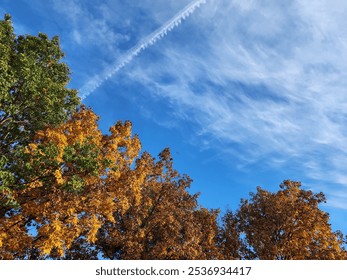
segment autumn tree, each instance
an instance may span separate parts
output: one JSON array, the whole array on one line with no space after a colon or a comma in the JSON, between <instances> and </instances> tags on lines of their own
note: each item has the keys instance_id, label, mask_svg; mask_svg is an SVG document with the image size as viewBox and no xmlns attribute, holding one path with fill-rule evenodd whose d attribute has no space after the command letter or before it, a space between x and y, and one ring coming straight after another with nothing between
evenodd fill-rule
<instances>
[{"instance_id":1,"label":"autumn tree","mask_svg":"<svg viewBox=\"0 0 347 280\"><path fill-rule=\"evenodd\" d=\"M343 235L339 232L333 232L329 223L329 214L319 209L320 204L327 201L323 193L314 193L309 190L305 190L301 188L301 183L287 180L280 185L280 191L273 193L258 187L256 193L251 193L251 199L241 200L241 205L236 215L237 229L239 236L244 236L244 240L247 246L248 251L244 251L245 258L270 259L282 259L286 260L293 259L299 260L310 259L346 259L346 252L343 247Z\"/></svg>"},{"instance_id":2,"label":"autumn tree","mask_svg":"<svg viewBox=\"0 0 347 280\"><path fill-rule=\"evenodd\" d=\"M117 181L111 178L107 185L119 184L127 189L126 198L129 205L128 209L119 209L114 212L114 222L105 223L99 231L96 244L105 257L111 259L207 259L216 258L215 238L218 229L216 223L217 211L209 211L203 208L198 208L197 195L192 195L186 190L190 187L191 180L188 176L179 174L174 168L169 148L164 150L160 153L158 162L149 153L144 153L135 161L135 167L122 174Z\"/></svg>"},{"instance_id":3,"label":"autumn tree","mask_svg":"<svg viewBox=\"0 0 347 280\"><path fill-rule=\"evenodd\" d=\"M0 256L5 259L43 259L47 258L60 259L97 259L102 253L105 258L116 259L202 259L217 258L215 247L215 239L218 229L216 222L218 211L210 211L197 205L197 195L192 195L187 191L192 180L187 176L179 174L174 168L169 149L162 150L158 162L146 152L140 155L141 144L137 136L132 136L131 122L118 122L110 128L109 134L102 134L97 125L98 117L89 109L82 106L68 121L59 126L39 130L25 149L26 164L20 167L29 174L27 187L13 190L13 195L20 206L7 211L4 217L0 218Z\"/></svg>"},{"instance_id":4,"label":"autumn tree","mask_svg":"<svg viewBox=\"0 0 347 280\"><path fill-rule=\"evenodd\" d=\"M10 16L5 14L4 20L0 20L0 217L4 215L8 209L17 203L12 196L12 191L26 186L27 181L23 172L18 166L23 163L24 148L32 141L37 131L43 129L47 126L56 126L67 120L75 110L79 102L76 91L67 88L70 72L66 64L61 61L64 55L60 48L58 37L49 38L41 32L38 36L15 36Z\"/></svg>"},{"instance_id":5,"label":"autumn tree","mask_svg":"<svg viewBox=\"0 0 347 280\"><path fill-rule=\"evenodd\" d=\"M111 135L103 135L99 129L97 123L98 118L91 110L81 107L69 120L60 126L52 127L37 131L32 143L28 144L23 155L26 159L25 164L21 167L28 175L26 188L13 189L13 195L19 206L8 210L0 220L0 256L5 259L40 258L58 258L63 256L70 247L83 239L92 243L96 241L96 234L102 224L108 221L114 221L112 213L118 209L127 209L128 205L123 197L126 187L117 185L106 186L105 181L108 176L117 177L123 169L138 153L140 149L140 144L137 137L131 137L131 124L127 122L123 124L119 122L111 128Z\"/></svg>"},{"instance_id":6,"label":"autumn tree","mask_svg":"<svg viewBox=\"0 0 347 280\"><path fill-rule=\"evenodd\" d=\"M131 122L117 122L107 134L102 134L97 123L98 117L89 109L79 105L76 91L67 88L70 73L68 67L61 61L63 54L60 49L58 37L49 38L41 33L37 36L15 36L10 18L7 14L0 24L0 91L0 169L0 259L59 259L63 258L94 259L103 253L105 257L134 259L141 258L215 258L214 239L217 228L216 222L217 212L198 207L196 195L191 195L187 190L191 181L187 175L180 176L173 168L169 149L164 150L157 161L146 152L140 155L141 144L137 136L132 136Z\"/></svg>"}]
</instances>

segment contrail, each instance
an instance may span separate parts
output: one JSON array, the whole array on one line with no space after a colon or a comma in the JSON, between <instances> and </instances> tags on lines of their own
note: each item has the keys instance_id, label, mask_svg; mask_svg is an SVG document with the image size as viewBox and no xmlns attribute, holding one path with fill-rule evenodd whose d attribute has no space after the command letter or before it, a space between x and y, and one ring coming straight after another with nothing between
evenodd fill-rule
<instances>
[{"instance_id":1,"label":"contrail","mask_svg":"<svg viewBox=\"0 0 347 280\"><path fill-rule=\"evenodd\" d=\"M129 50L115 62L115 64L108 67L100 74L96 75L87 82L80 90L80 96L82 100L97 89L103 83L110 78L115 74L127 64L131 62L137 55L150 46L154 44L159 40L165 36L172 30L176 27L180 25L182 21L188 17L198 8L203 4L206 3L206 0L197 0L192 2L184 8L179 12L172 18L165 23L159 28L150 34Z\"/></svg>"}]
</instances>

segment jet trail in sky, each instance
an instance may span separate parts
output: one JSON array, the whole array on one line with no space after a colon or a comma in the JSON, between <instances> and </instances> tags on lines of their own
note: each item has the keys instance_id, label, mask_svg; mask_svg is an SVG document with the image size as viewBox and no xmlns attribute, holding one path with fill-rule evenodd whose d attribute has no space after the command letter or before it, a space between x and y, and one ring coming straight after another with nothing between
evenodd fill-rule
<instances>
[{"instance_id":1,"label":"jet trail in sky","mask_svg":"<svg viewBox=\"0 0 347 280\"><path fill-rule=\"evenodd\" d=\"M173 29L181 24L183 20L190 16L193 12L203 4L206 3L206 0L197 0L192 2L179 12L172 18L166 22L159 28L150 34L129 50L115 62L115 64L107 68L100 74L93 77L79 90L81 99L85 98L99 87L107 80L115 74L127 64L131 62L137 55L150 46L154 44L159 40L165 36Z\"/></svg>"}]
</instances>

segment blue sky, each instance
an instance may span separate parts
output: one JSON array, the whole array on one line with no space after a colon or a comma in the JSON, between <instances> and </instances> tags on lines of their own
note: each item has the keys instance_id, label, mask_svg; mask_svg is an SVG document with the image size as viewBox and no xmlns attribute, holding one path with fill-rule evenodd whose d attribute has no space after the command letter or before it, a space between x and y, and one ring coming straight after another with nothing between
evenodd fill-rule
<instances>
[{"instance_id":1,"label":"blue sky","mask_svg":"<svg viewBox=\"0 0 347 280\"><path fill-rule=\"evenodd\" d=\"M72 73L71 87L79 89L84 102L101 116L100 125L104 131L119 119L132 121L134 133L139 134L144 149L156 155L164 148L170 146L176 169L181 173L186 173L194 180L191 192L201 192L199 203L208 208L236 209L241 198L245 198L259 185L274 192L284 179L300 180L306 189L325 193L328 201L323 210L329 212L333 229L342 229L346 235L347 192L347 2L336 0L300 0L277 1L255 0L152 0L134 1L112 0L97 1L77 0L30 0L1 0L0 13L11 13L17 34L36 34L41 31L51 36L58 35Z\"/></svg>"}]
</instances>

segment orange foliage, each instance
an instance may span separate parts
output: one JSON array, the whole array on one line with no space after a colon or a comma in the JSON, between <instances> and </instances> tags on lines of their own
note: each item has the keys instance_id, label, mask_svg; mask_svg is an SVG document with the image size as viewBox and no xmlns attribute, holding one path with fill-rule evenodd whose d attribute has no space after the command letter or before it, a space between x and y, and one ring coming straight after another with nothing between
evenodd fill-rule
<instances>
[{"instance_id":1,"label":"orange foliage","mask_svg":"<svg viewBox=\"0 0 347 280\"><path fill-rule=\"evenodd\" d=\"M93 250L103 253L108 258L141 259L192 259L217 258L217 253L214 249L214 239L218 229L216 224L217 212L204 209L197 210L197 195L190 195L187 190L191 182L189 176L181 176L173 168L169 149L165 149L157 162L146 152L139 156L141 145L137 136L132 136L130 121L118 122L110 129L110 135L102 135L97 124L98 118L92 111L82 107L71 119L62 125L37 132L33 141L24 151L29 158L31 175L27 178L26 187L14 191L14 196L20 207L7 212L0 220L0 247L1 257L5 259L32 258L90 258L96 255ZM84 254L80 253L89 247Z\"/></svg>"},{"instance_id":2,"label":"orange foliage","mask_svg":"<svg viewBox=\"0 0 347 280\"><path fill-rule=\"evenodd\" d=\"M343 248L343 236L338 232L332 232L330 225L328 222L329 215L318 208L319 203L325 202L325 197L323 193L314 194L313 192L300 189L301 183L287 180L280 187L282 188L276 193L272 193L258 187L256 194L251 194L251 201L243 200L240 208L237 214L238 224L238 229L241 233L245 234L248 245L249 253L248 257L252 255L256 258L265 259L293 259L297 260L312 259L346 259L346 252Z\"/></svg>"},{"instance_id":3,"label":"orange foliage","mask_svg":"<svg viewBox=\"0 0 347 280\"><path fill-rule=\"evenodd\" d=\"M328 214L319 209L318 205L326 200L324 195L302 190L299 182L285 181L276 194L258 188L256 194L251 194L251 200L242 200L240 208L234 215L230 211L224 216L222 227L217 225L218 210L208 210L198 206L197 195L187 192L192 180L186 175L181 175L175 170L169 149L164 149L157 160L145 151L140 156L141 144L137 136L132 136L132 126L129 121L116 123L107 135L103 135L97 126L98 117L90 110L82 107L70 119L60 126L47 128L36 133L34 141L26 146L23 154L24 160L17 163L22 169L21 187L14 188L11 194L19 206L0 212L0 259L96 259L101 256L111 259L238 259L242 258L277 259L346 259L346 252L343 248L343 238L341 234L332 232L328 220Z\"/></svg>"},{"instance_id":4,"label":"orange foliage","mask_svg":"<svg viewBox=\"0 0 347 280\"><path fill-rule=\"evenodd\" d=\"M210 212L205 209L196 210L197 204L197 196L189 194L187 190L192 180L187 176L181 176L172 168L172 160L169 149L165 149L160 155L157 163L147 152L138 158L134 168L122 173L117 182L111 179L110 184L120 184L127 187L124 198L130 207L125 211L121 209L114 212L115 222L105 224L99 232L97 245L101 250L106 258L115 259L204 259L217 258L217 253L214 246L217 229L216 219L218 212Z\"/></svg>"},{"instance_id":5,"label":"orange foliage","mask_svg":"<svg viewBox=\"0 0 347 280\"><path fill-rule=\"evenodd\" d=\"M92 243L96 241L96 234L101 225L106 222L114 222L113 212L117 210L123 212L130 208L130 203L115 203L122 200L126 192L125 187L119 184L109 184L110 180L118 178L120 173L127 168L138 154L141 147L138 137L131 137L131 123L127 122L123 124L119 122L111 128L111 135L102 135L97 125L97 116L90 110L83 108L71 117L71 119L61 126L40 131L35 135L35 142L28 145L26 152L31 157L31 168L33 174L27 183L27 187L16 190L14 196L20 205L19 209L13 209L0 219L0 250L2 258L8 259L19 258L43 257L48 255L63 256L77 237L83 236Z\"/></svg>"}]
</instances>

